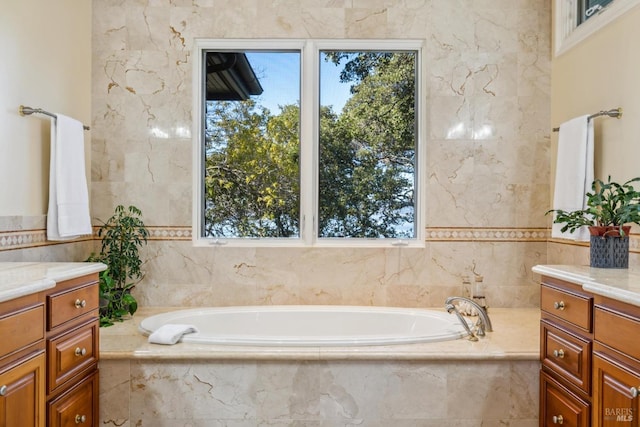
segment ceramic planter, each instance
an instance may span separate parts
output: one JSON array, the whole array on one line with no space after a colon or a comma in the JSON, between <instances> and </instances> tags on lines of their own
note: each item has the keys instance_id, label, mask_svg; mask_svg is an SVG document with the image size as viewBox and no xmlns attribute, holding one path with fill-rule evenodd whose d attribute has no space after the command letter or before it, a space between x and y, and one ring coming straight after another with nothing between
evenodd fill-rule
<instances>
[{"instance_id":1,"label":"ceramic planter","mask_svg":"<svg viewBox=\"0 0 640 427\"><path fill-rule=\"evenodd\" d=\"M600 268L628 268L629 242L629 234L631 227L627 226L622 227L625 236L620 236L619 226L595 227L589 227L590 235L590 266Z\"/></svg>"}]
</instances>

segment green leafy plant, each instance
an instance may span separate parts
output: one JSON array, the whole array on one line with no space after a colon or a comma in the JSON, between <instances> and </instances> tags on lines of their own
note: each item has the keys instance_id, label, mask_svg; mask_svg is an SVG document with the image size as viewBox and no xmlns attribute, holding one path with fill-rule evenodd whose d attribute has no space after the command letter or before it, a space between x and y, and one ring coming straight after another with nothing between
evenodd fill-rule
<instances>
[{"instance_id":1,"label":"green leafy plant","mask_svg":"<svg viewBox=\"0 0 640 427\"><path fill-rule=\"evenodd\" d=\"M554 223L566 224L561 228L562 232L568 231L573 232L582 226L615 228L615 232L622 236L626 235L622 226L633 223L640 226L640 192L636 191L632 184L640 181L640 176L621 184L612 181L610 175L606 183L599 179L594 180L592 184L592 191L587 193L587 209L573 211L555 210L548 210L546 214L556 212Z\"/></svg>"},{"instance_id":2,"label":"green leafy plant","mask_svg":"<svg viewBox=\"0 0 640 427\"><path fill-rule=\"evenodd\" d=\"M115 214L102 224L97 235L102 238L100 254L91 254L87 261L104 263L109 267L100 274L100 326L110 326L116 321L122 321L127 314L133 315L137 309L137 302L131 292L134 287L143 277L143 273L141 269L142 263L139 253L140 247L146 243L149 234L141 218L142 212L135 206L124 207L120 205L115 208Z\"/></svg>"}]
</instances>

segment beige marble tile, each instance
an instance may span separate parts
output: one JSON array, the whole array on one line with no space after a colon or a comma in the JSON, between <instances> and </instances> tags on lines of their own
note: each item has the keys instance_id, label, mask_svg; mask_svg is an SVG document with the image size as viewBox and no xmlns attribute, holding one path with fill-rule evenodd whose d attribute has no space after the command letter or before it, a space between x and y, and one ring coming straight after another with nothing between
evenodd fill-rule
<instances>
[{"instance_id":1,"label":"beige marble tile","mask_svg":"<svg viewBox=\"0 0 640 427\"><path fill-rule=\"evenodd\" d=\"M130 360L100 360L99 367L101 373L99 385L100 419L103 424L111 424L126 427L131 427L130 418L131 381Z\"/></svg>"},{"instance_id":2,"label":"beige marble tile","mask_svg":"<svg viewBox=\"0 0 640 427\"><path fill-rule=\"evenodd\" d=\"M401 426L470 425L527 425L537 419L529 415L537 406L521 399L532 398L514 388L536 389L538 373L533 362L482 362L471 365L442 362L420 363L413 362L379 363L333 362L266 362L250 363L214 362L162 362L144 361L131 364L131 399L128 404L132 420L117 420L125 425L191 426L298 425L345 425ZM116 417L108 418L109 405L100 422L116 421Z\"/></svg>"},{"instance_id":3,"label":"beige marble tile","mask_svg":"<svg viewBox=\"0 0 640 427\"><path fill-rule=\"evenodd\" d=\"M122 203L140 206L148 224L156 226L189 226L192 218L191 112L192 104L192 51L194 38L412 38L425 40L426 111L422 112L428 134L426 171L427 227L539 227L547 221L541 214L548 203L549 135L550 14L548 5L521 1L421 0L343 0L301 1L281 0L197 1L127 0L98 2L93 9L92 208L95 218L107 218L115 205ZM449 242L397 254L392 250L195 248L188 242L153 241L145 250L147 275L135 291L143 305L209 305L323 303L415 305L438 304L459 285L462 272L474 257L486 272L493 265L508 266L492 278L493 301L506 306L535 305L535 284L523 271L547 253L537 243L519 242L502 246L491 242L465 243Z\"/></svg>"}]
</instances>

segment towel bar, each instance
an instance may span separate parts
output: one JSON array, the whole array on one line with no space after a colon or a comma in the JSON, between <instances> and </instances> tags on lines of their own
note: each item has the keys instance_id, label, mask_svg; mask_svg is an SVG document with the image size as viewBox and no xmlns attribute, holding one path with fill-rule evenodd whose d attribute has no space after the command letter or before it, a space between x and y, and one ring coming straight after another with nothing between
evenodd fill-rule
<instances>
[{"instance_id":1,"label":"towel bar","mask_svg":"<svg viewBox=\"0 0 640 427\"><path fill-rule=\"evenodd\" d=\"M588 120L590 120L597 117L604 116L614 117L619 119L622 115L622 109L620 106L619 108L608 110L602 110L589 116L588 115ZM553 132L557 132L561 129L558 127L554 127L556 128L552 128Z\"/></svg>"},{"instance_id":2,"label":"towel bar","mask_svg":"<svg viewBox=\"0 0 640 427\"><path fill-rule=\"evenodd\" d=\"M56 114L47 111L39 108L34 108L21 105L20 105L18 110L20 115L23 116L34 114L41 114L46 115L50 117L55 118L57 117ZM83 129L89 131L90 127L86 125L83 125Z\"/></svg>"}]
</instances>

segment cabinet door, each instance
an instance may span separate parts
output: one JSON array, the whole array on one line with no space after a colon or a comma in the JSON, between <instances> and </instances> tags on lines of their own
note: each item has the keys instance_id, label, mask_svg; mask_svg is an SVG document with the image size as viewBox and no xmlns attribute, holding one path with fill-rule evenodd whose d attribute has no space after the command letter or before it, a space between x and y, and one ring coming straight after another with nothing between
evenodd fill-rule
<instances>
[{"instance_id":1,"label":"cabinet door","mask_svg":"<svg viewBox=\"0 0 640 427\"><path fill-rule=\"evenodd\" d=\"M640 426L640 396L640 372L595 354L594 359L594 418L593 427L635 427Z\"/></svg>"},{"instance_id":2,"label":"cabinet door","mask_svg":"<svg viewBox=\"0 0 640 427\"><path fill-rule=\"evenodd\" d=\"M45 356L43 352L38 355L27 360L0 374L0 427L45 427L45 390L44 386L45 376Z\"/></svg>"}]
</instances>

